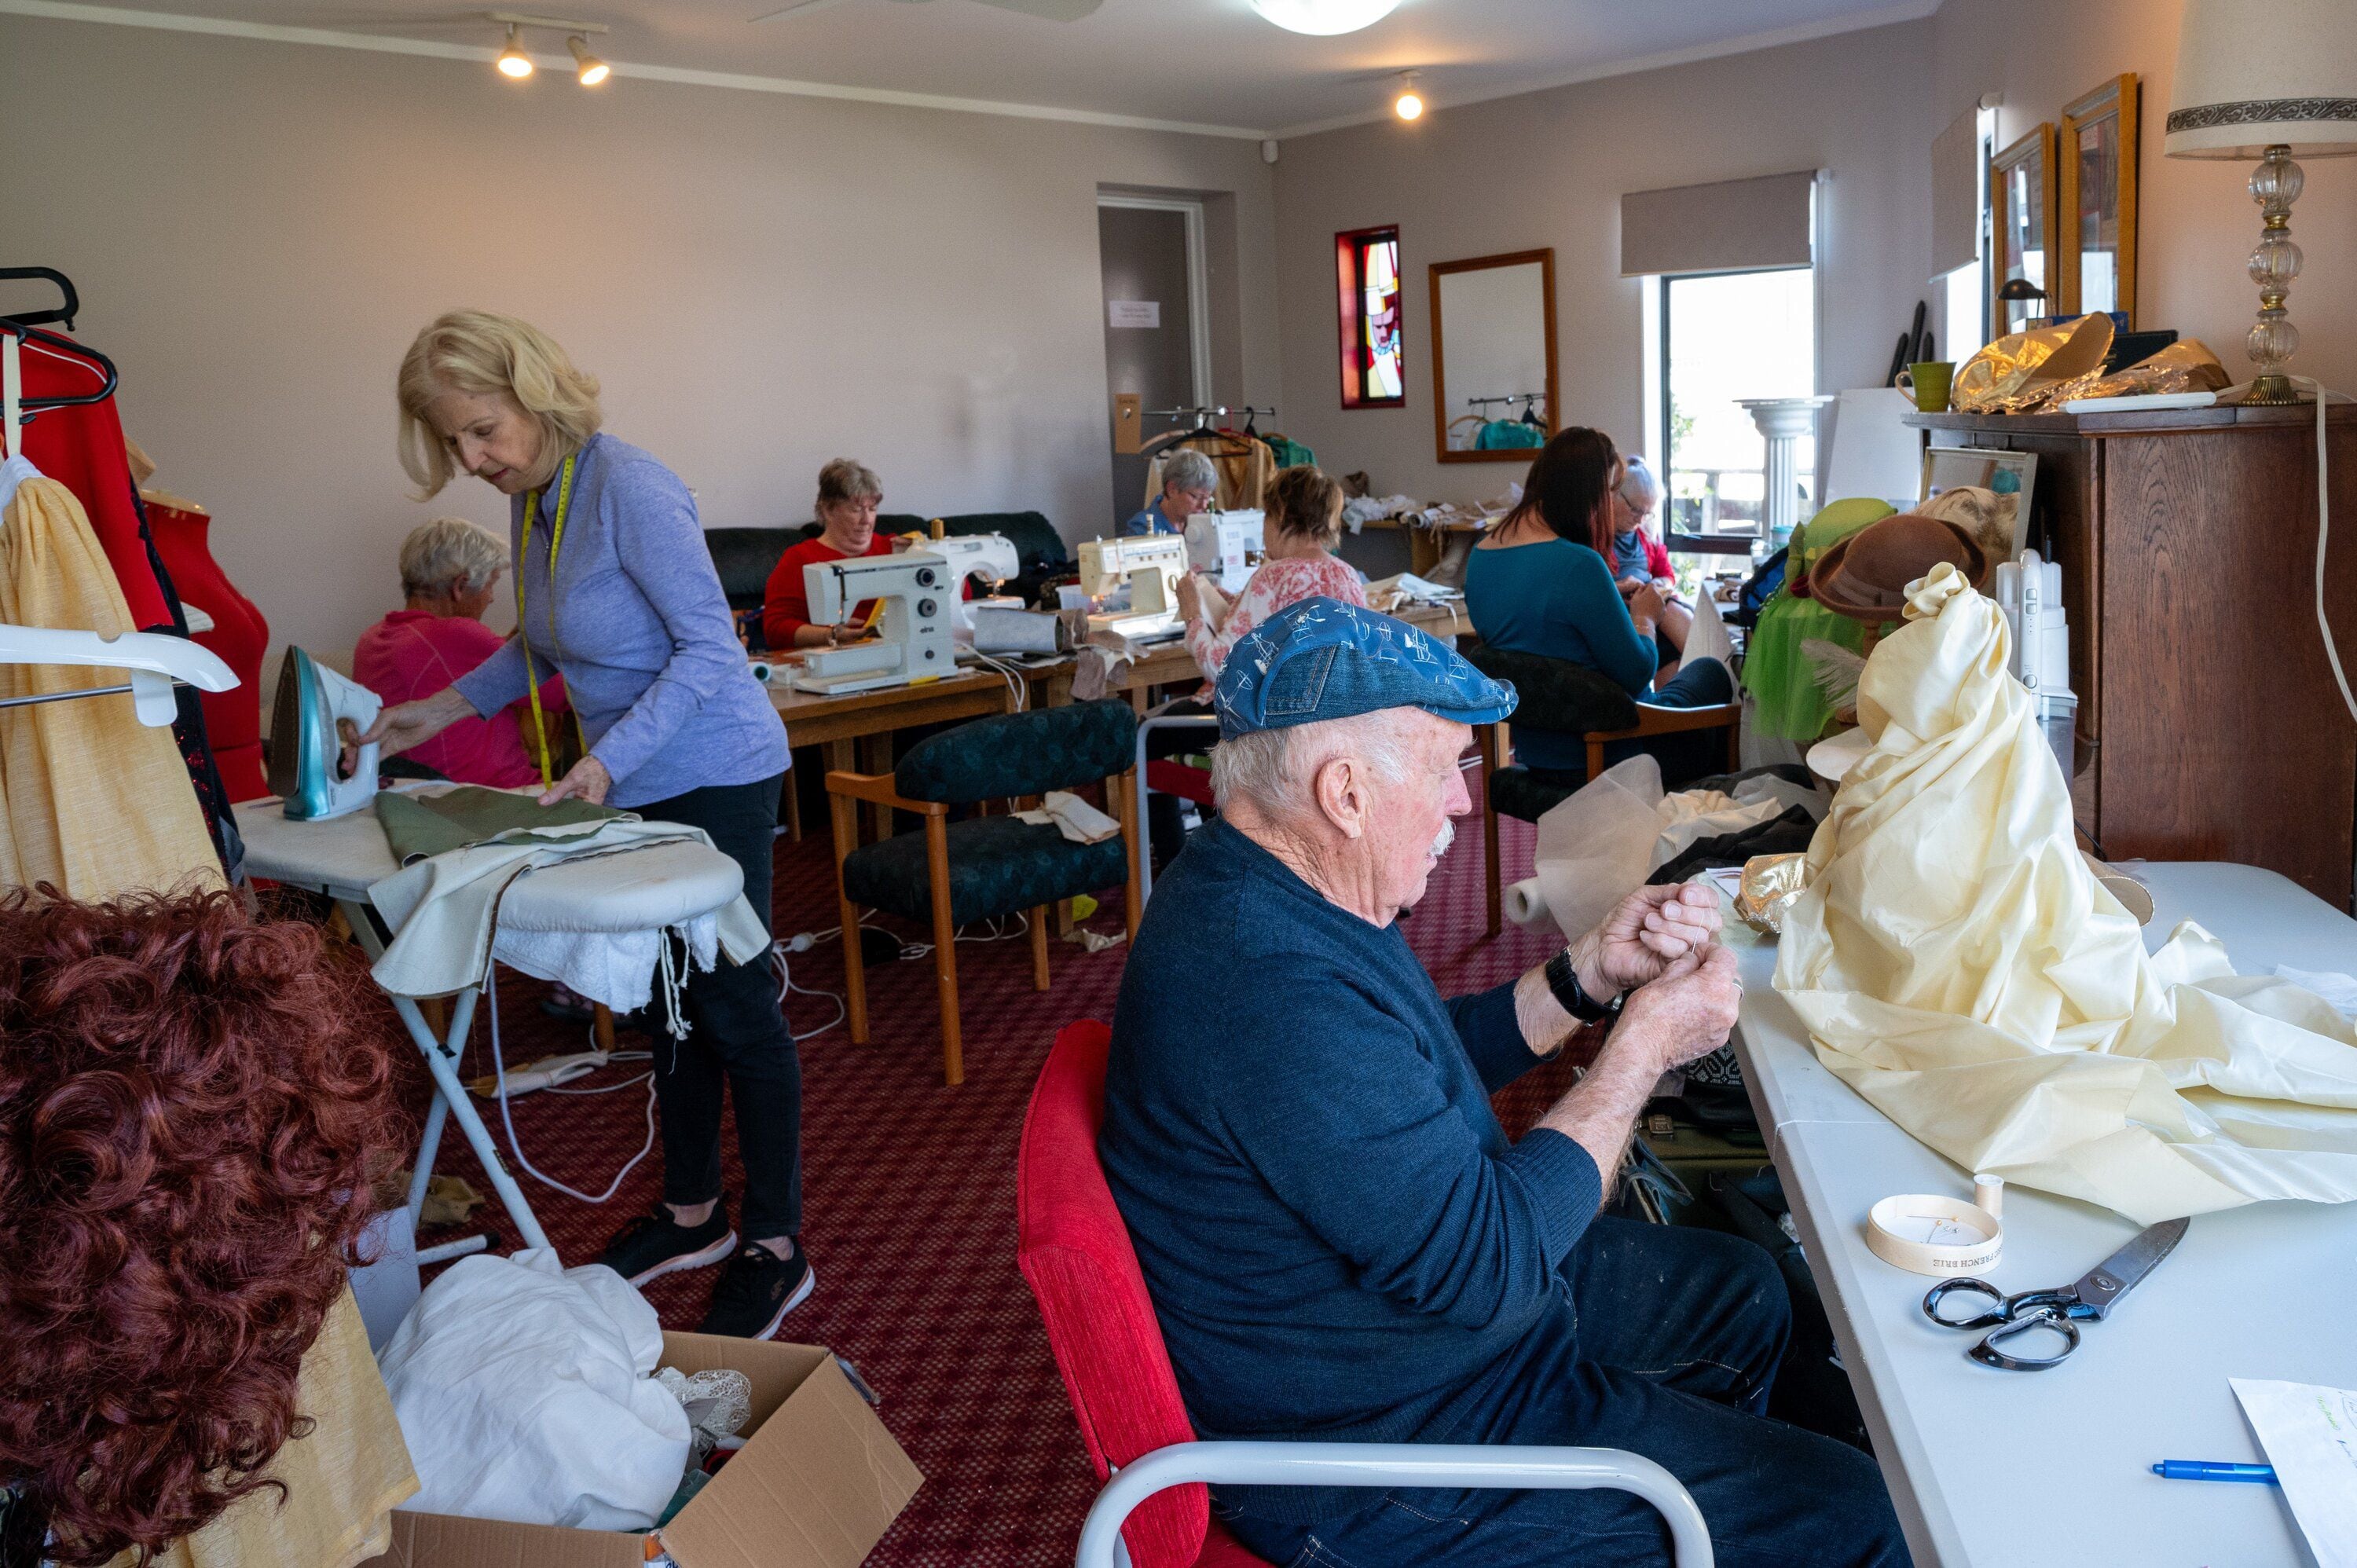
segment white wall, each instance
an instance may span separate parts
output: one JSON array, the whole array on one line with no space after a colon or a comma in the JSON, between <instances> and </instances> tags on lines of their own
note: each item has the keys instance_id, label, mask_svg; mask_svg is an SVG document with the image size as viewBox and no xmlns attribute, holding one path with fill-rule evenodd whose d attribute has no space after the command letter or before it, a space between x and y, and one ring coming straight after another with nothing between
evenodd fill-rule
<instances>
[{"instance_id":1,"label":"white wall","mask_svg":"<svg viewBox=\"0 0 2357 1568\"><path fill-rule=\"evenodd\" d=\"M2125 71L2139 74L2142 91L2137 327L2173 329L2208 343L2238 381L2253 373L2242 346L2257 310L2257 292L2244 270L2261 221L2246 188L2248 164L2169 158L2162 154L2183 0L1948 0L1932 21L1935 39L1934 121L1943 126L1988 91L2004 94L1998 113L2000 147L2045 122L2059 123L2061 107ZM2357 160L2309 161L2305 191L2294 208L2291 230L2307 260L2288 303L2303 345L2289 367L2341 390L2357 391Z\"/></svg>"},{"instance_id":2,"label":"white wall","mask_svg":"<svg viewBox=\"0 0 2357 1568\"><path fill-rule=\"evenodd\" d=\"M472 480L417 504L394 458L393 374L411 336L441 309L477 304L538 321L604 381L608 428L672 463L697 490L707 527L804 521L817 467L835 454L860 456L885 478L888 509L928 512L1036 507L1077 538L1112 520L1095 202L1100 184L1232 194L1234 272L1223 284L1243 315L1223 340L1222 400L1268 402L1277 383L1271 174L1250 142L618 80L594 94L548 72L519 89L473 63L0 16L0 227L7 263L57 265L81 285L84 336L119 363L124 424L161 466L156 482L211 508L216 555L272 621L274 639L341 650L396 598L396 545L416 521L446 510L504 527L504 502Z\"/></svg>"},{"instance_id":3,"label":"white wall","mask_svg":"<svg viewBox=\"0 0 2357 1568\"><path fill-rule=\"evenodd\" d=\"M1514 464L1441 465L1434 458L1427 263L1551 245L1555 252L1562 424L1597 425L1631 448L1641 438L1643 370L1640 284L1619 276L1619 200L1627 192L1818 167L1832 171L1824 187L1820 390L1879 383L1917 300L1929 297L1928 147L1939 124L1925 98L1933 27L1926 20L1525 95L1287 141L1277 170L1278 247L1285 373L1282 424L1335 473L1365 468L1377 489L1439 499L1479 499L1522 478ZM1341 410L1338 386L1332 246L1335 232L1391 222L1400 225L1405 291L1407 407L1398 410Z\"/></svg>"}]
</instances>

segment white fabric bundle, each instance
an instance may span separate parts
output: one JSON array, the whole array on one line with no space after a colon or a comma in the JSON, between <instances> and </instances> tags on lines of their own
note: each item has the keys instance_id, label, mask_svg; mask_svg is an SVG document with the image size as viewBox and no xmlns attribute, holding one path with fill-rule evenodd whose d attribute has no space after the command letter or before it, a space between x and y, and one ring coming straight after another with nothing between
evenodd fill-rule
<instances>
[{"instance_id":1,"label":"white fabric bundle","mask_svg":"<svg viewBox=\"0 0 2357 1568\"><path fill-rule=\"evenodd\" d=\"M538 1248L504 1258L476 1256L459 1260L427 1288L378 1359L422 1486L408 1509L524 1523L612 1530L649 1529L680 1486L690 1451L690 1423L679 1399L651 1378L663 1347L655 1310L610 1267L589 1265L561 1272L554 1251Z\"/></svg>"},{"instance_id":2,"label":"white fabric bundle","mask_svg":"<svg viewBox=\"0 0 2357 1568\"><path fill-rule=\"evenodd\" d=\"M1963 1167L2108 1206L2141 1224L2266 1199L2346 1200L2357 1196L2357 1035L2327 1001L2276 978L2235 976L2220 944L2189 921L2148 958L2137 925L2075 849L2070 792L2039 725L2035 699L2007 672L2007 632L1998 609L1945 564L1910 587L1909 625L1878 645L1860 682L1859 720L1874 746L1848 774L1808 854L1809 885L1786 915L1774 983L1810 1028L1822 1061L1900 1125Z\"/></svg>"}]
</instances>

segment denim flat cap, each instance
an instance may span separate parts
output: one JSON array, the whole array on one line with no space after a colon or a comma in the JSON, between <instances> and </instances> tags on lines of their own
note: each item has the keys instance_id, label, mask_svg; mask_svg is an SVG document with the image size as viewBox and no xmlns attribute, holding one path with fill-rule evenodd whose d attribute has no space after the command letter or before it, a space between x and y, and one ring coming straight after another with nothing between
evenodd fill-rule
<instances>
[{"instance_id":1,"label":"denim flat cap","mask_svg":"<svg viewBox=\"0 0 2357 1568\"><path fill-rule=\"evenodd\" d=\"M1509 714L1517 702L1513 687L1485 676L1447 645L1400 620L1321 596L1297 602L1256 626L1233 646L1216 682L1216 704L1223 737L1402 707L1415 707L1472 725L1494 722Z\"/></svg>"}]
</instances>

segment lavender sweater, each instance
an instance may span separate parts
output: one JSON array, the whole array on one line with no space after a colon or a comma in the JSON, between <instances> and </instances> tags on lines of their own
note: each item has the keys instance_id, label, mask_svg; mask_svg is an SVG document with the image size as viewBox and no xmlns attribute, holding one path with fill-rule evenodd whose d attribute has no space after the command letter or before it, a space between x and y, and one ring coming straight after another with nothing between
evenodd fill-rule
<instances>
[{"instance_id":1,"label":"lavender sweater","mask_svg":"<svg viewBox=\"0 0 2357 1568\"><path fill-rule=\"evenodd\" d=\"M547 552L558 484L543 490L529 560L522 550L523 499L512 501L511 547L524 594L524 625L539 675L561 671L589 746L615 780L608 802L626 809L662 800L698 788L748 783L782 772L791 762L785 731L733 632L729 611L688 490L676 476L648 453L600 433L580 452L558 570L553 638ZM480 715L488 717L527 694L522 649L512 636L498 652L454 684Z\"/></svg>"}]
</instances>

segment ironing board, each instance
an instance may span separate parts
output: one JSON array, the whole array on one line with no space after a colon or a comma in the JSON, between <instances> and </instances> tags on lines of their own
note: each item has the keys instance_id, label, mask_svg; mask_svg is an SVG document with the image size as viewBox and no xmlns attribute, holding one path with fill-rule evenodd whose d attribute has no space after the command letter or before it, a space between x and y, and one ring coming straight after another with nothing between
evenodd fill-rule
<instances>
[{"instance_id":1,"label":"ironing board","mask_svg":"<svg viewBox=\"0 0 2357 1568\"><path fill-rule=\"evenodd\" d=\"M615 854L562 862L529 872L515 880L500 903L499 922L502 929L625 933L668 928L720 909L742 892L742 871L734 860L704 843L669 841ZM249 875L325 894L336 901L372 962L384 950L368 886L400 869L372 811L315 822L289 821L276 797L237 805ZM414 998L392 994L393 1004L425 1058L435 1087L407 1197L413 1219L419 1215L447 1120L455 1119L529 1249L550 1245L457 1074L481 988L470 985L452 995L447 1036L437 1038Z\"/></svg>"}]
</instances>

